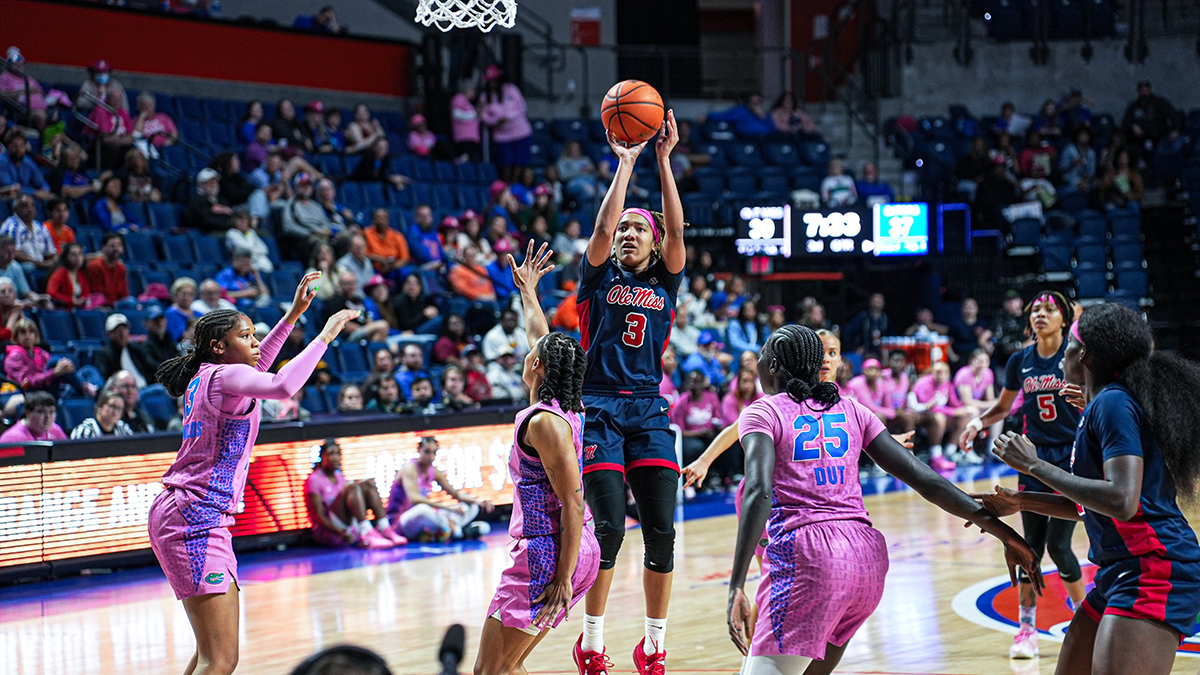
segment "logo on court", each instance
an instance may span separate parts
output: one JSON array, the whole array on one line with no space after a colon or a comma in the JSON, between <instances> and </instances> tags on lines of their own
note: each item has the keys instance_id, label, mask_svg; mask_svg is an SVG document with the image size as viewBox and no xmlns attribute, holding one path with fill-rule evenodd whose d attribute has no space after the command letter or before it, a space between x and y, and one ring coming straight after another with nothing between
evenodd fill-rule
<instances>
[{"instance_id":1,"label":"logo on court","mask_svg":"<svg viewBox=\"0 0 1200 675\"><path fill-rule=\"evenodd\" d=\"M589 461L594 459L595 455L598 445L593 444L584 447L584 458Z\"/></svg>"},{"instance_id":2,"label":"logo on court","mask_svg":"<svg viewBox=\"0 0 1200 675\"><path fill-rule=\"evenodd\" d=\"M1009 576L1001 575L979 582L959 592L953 600L953 609L963 619L980 626L1012 635L1016 634L1019 628L1018 607L1018 590L1010 587ZM1043 597L1038 601L1037 624L1039 638L1062 643L1067 628L1073 616L1066 604L1066 594L1058 573L1051 567L1043 567L1043 573L1047 582ZM1200 624L1179 647L1177 654L1181 656L1200 657ZM1097 567L1089 563L1082 566L1084 580L1090 592Z\"/></svg>"},{"instance_id":3,"label":"logo on court","mask_svg":"<svg viewBox=\"0 0 1200 675\"><path fill-rule=\"evenodd\" d=\"M207 575L205 579L205 583L210 585L214 585L222 583L224 581L225 577L224 573L216 572L212 572Z\"/></svg>"}]
</instances>

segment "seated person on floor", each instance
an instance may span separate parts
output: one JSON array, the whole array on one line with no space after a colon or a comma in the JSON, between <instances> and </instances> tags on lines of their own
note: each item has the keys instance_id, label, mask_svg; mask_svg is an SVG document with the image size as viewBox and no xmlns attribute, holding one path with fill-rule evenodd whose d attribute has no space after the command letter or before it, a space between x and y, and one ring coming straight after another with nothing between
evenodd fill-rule
<instances>
[{"instance_id":1,"label":"seated person on floor","mask_svg":"<svg viewBox=\"0 0 1200 675\"><path fill-rule=\"evenodd\" d=\"M386 548L407 544L407 540L398 534L390 524L373 480L348 481L341 472L341 449L335 441L329 439L321 446L319 463L305 482L305 499L312 524L313 539L319 544L329 546L352 544L367 548ZM374 524L365 516L368 507L375 517Z\"/></svg>"},{"instance_id":2,"label":"seated person on floor","mask_svg":"<svg viewBox=\"0 0 1200 675\"><path fill-rule=\"evenodd\" d=\"M398 524L399 531L410 540L444 542L451 539L472 538L486 534L490 529L487 523L473 523L481 508L489 514L494 508L490 501L476 498L455 489L442 471L433 466L439 446L435 437L423 437L418 444L418 457L400 469L391 489L388 506L388 516ZM458 503L437 502L428 498L435 481Z\"/></svg>"}]
</instances>

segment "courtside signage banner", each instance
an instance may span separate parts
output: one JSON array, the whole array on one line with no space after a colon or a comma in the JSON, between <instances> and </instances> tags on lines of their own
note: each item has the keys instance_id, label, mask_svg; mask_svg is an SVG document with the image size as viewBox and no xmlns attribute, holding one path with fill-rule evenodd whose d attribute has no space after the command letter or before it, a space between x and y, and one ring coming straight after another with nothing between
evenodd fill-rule
<instances>
[{"instance_id":1,"label":"courtside signage banner","mask_svg":"<svg viewBox=\"0 0 1200 675\"><path fill-rule=\"evenodd\" d=\"M0 568L12 566L148 549L147 523L150 506L163 488L159 481L176 457L176 451L151 454L0 467ZM512 423L474 427L337 438L343 453L343 473L351 480L374 478L385 500L399 467L416 458L419 438L433 435L441 444L436 464L455 488L501 505L513 502L507 462L513 435ZM255 445L244 496L231 531L234 536L267 534L310 528L302 485L312 471L321 440ZM431 499L450 499L435 483Z\"/></svg>"}]
</instances>

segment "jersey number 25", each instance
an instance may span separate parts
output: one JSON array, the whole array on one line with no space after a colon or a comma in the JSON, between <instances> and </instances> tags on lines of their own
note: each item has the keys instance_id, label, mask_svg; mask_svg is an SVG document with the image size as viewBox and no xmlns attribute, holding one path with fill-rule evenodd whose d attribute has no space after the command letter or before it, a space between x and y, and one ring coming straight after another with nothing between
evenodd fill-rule
<instances>
[{"instance_id":1,"label":"jersey number 25","mask_svg":"<svg viewBox=\"0 0 1200 675\"><path fill-rule=\"evenodd\" d=\"M647 323L647 318L643 313L631 312L626 316L627 329L622 335L622 341L625 345L636 348L640 348L643 344L645 331Z\"/></svg>"},{"instance_id":2,"label":"jersey number 25","mask_svg":"<svg viewBox=\"0 0 1200 675\"><path fill-rule=\"evenodd\" d=\"M818 417L811 415L800 415L794 421L793 427L798 433L794 442L793 461L808 461L820 459L822 450L830 457L836 459L843 458L849 449L849 434L845 429L846 417L845 413L825 413Z\"/></svg>"}]
</instances>

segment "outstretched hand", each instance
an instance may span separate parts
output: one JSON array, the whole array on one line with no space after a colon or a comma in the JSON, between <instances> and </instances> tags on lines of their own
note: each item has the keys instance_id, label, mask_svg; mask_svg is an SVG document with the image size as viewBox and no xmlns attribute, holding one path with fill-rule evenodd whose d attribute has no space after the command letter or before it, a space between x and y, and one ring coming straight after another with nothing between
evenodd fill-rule
<instances>
[{"instance_id":1,"label":"outstretched hand","mask_svg":"<svg viewBox=\"0 0 1200 675\"><path fill-rule=\"evenodd\" d=\"M995 441L993 452L1000 459L1014 469L1021 473L1029 474L1034 465L1040 461L1037 454L1037 449L1025 435L1009 431L1003 434Z\"/></svg>"},{"instance_id":2,"label":"outstretched hand","mask_svg":"<svg viewBox=\"0 0 1200 675\"><path fill-rule=\"evenodd\" d=\"M655 147L657 158L662 159L668 157L679 140L678 126L674 115L673 110L668 110L657 139Z\"/></svg>"},{"instance_id":3,"label":"outstretched hand","mask_svg":"<svg viewBox=\"0 0 1200 675\"><path fill-rule=\"evenodd\" d=\"M305 275L299 282L294 295L293 301L287 316L289 323L294 323L309 307L317 294L317 288L315 284L321 276L321 271L313 271Z\"/></svg>"},{"instance_id":4,"label":"outstretched hand","mask_svg":"<svg viewBox=\"0 0 1200 675\"><path fill-rule=\"evenodd\" d=\"M1086 407L1087 401L1081 387L1075 384L1068 384L1059 392L1067 402L1081 410Z\"/></svg>"},{"instance_id":5,"label":"outstretched hand","mask_svg":"<svg viewBox=\"0 0 1200 675\"><path fill-rule=\"evenodd\" d=\"M360 318L362 314L361 310L343 309L332 315L319 335L318 339L323 340L327 344L338 338L349 321Z\"/></svg>"},{"instance_id":6,"label":"outstretched hand","mask_svg":"<svg viewBox=\"0 0 1200 675\"><path fill-rule=\"evenodd\" d=\"M507 254L515 285L520 290L535 289L541 278L555 268L554 264L545 265L554 252L548 249L548 244L543 243L535 255L533 248L535 242L530 239L527 250L527 254L522 264L517 266L512 255Z\"/></svg>"},{"instance_id":7,"label":"outstretched hand","mask_svg":"<svg viewBox=\"0 0 1200 675\"><path fill-rule=\"evenodd\" d=\"M694 485L702 485L707 475L710 465L701 459L697 460L686 466L681 473L684 480L684 488Z\"/></svg>"},{"instance_id":8,"label":"outstretched hand","mask_svg":"<svg viewBox=\"0 0 1200 675\"><path fill-rule=\"evenodd\" d=\"M632 163L636 161L641 152L646 147L647 142L631 145L627 145L615 138L610 130L606 132L606 137L611 149L618 160Z\"/></svg>"}]
</instances>

